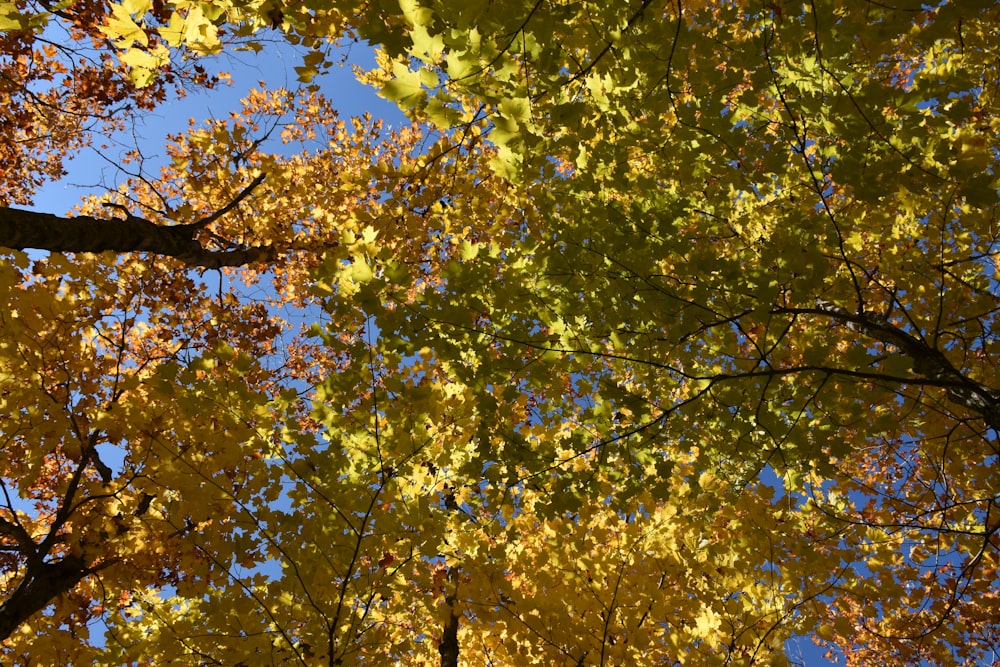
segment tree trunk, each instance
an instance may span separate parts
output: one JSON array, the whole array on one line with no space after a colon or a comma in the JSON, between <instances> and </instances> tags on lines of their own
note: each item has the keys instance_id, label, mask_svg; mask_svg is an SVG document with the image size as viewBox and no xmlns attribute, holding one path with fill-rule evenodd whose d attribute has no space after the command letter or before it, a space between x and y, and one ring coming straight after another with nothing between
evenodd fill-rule
<instances>
[{"instance_id":1,"label":"tree trunk","mask_svg":"<svg viewBox=\"0 0 1000 667\"><path fill-rule=\"evenodd\" d=\"M454 591L446 597L448 617L442 632L442 637L438 647L439 654L441 658L440 667L459 667L460 648L458 638L459 623L460 619L456 609L459 572L458 566L448 568L448 580L454 587Z\"/></svg>"},{"instance_id":2,"label":"tree trunk","mask_svg":"<svg viewBox=\"0 0 1000 667\"><path fill-rule=\"evenodd\" d=\"M65 218L50 214L0 206L0 246L21 250L29 248L54 252L147 252L175 258L191 266L207 268L218 268L224 266L239 266L272 258L272 248L251 248L228 250L207 250L194 238L202 225L198 224L162 226L132 215L124 219L101 219L88 216Z\"/></svg>"},{"instance_id":3,"label":"tree trunk","mask_svg":"<svg viewBox=\"0 0 1000 667\"><path fill-rule=\"evenodd\" d=\"M71 555L56 563L40 563L34 567L30 566L14 593L0 606L0 640L6 639L32 616L42 610L59 596L72 590L90 571L81 559Z\"/></svg>"}]
</instances>

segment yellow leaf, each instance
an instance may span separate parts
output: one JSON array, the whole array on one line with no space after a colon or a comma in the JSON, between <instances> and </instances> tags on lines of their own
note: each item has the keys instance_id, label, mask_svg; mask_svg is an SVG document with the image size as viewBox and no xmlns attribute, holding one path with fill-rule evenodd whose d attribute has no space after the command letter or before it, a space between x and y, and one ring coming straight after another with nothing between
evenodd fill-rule
<instances>
[{"instance_id":1,"label":"yellow leaf","mask_svg":"<svg viewBox=\"0 0 1000 667\"><path fill-rule=\"evenodd\" d=\"M152 0L122 0L121 5L131 16L138 17L144 15L152 9L153 5Z\"/></svg>"},{"instance_id":2,"label":"yellow leaf","mask_svg":"<svg viewBox=\"0 0 1000 667\"><path fill-rule=\"evenodd\" d=\"M180 14L174 11L169 18L168 25L159 29L159 33L169 46L174 47L178 47L182 44L186 28L186 19Z\"/></svg>"},{"instance_id":3,"label":"yellow leaf","mask_svg":"<svg viewBox=\"0 0 1000 667\"><path fill-rule=\"evenodd\" d=\"M214 53L222 46L218 38L218 29L205 15L200 6L194 6L188 13L184 23L184 42L193 49L202 53Z\"/></svg>"},{"instance_id":4,"label":"yellow leaf","mask_svg":"<svg viewBox=\"0 0 1000 667\"><path fill-rule=\"evenodd\" d=\"M119 46L128 47L136 43L144 46L148 46L148 37L142 27L135 22L127 9L123 5L115 4L111 6L112 12L108 19L103 31L107 36L116 42Z\"/></svg>"},{"instance_id":5,"label":"yellow leaf","mask_svg":"<svg viewBox=\"0 0 1000 667\"><path fill-rule=\"evenodd\" d=\"M130 77L137 87L143 87L149 85L155 77L155 71L169 62L169 54L166 48L161 44L158 48L151 52L135 48L130 49L120 55L120 60L131 68Z\"/></svg>"},{"instance_id":6,"label":"yellow leaf","mask_svg":"<svg viewBox=\"0 0 1000 667\"><path fill-rule=\"evenodd\" d=\"M355 282L364 283L369 282L374 276L372 269L367 262L359 258L352 263L351 273L351 277Z\"/></svg>"}]
</instances>

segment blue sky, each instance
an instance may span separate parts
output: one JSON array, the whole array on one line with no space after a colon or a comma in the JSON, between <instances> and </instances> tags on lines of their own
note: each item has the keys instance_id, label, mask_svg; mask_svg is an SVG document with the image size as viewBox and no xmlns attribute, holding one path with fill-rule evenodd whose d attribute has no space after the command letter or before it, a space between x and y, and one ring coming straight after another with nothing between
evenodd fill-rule
<instances>
[{"instance_id":1,"label":"blue sky","mask_svg":"<svg viewBox=\"0 0 1000 667\"><path fill-rule=\"evenodd\" d=\"M193 92L183 99L170 101L139 117L134 128L107 138L109 149L100 149L101 138L95 138L94 146L83 150L66 164L68 174L58 182L45 184L37 193L33 210L64 215L86 195L104 190L101 184L116 184L127 177L115 166L122 154L138 145L148 159L147 169L163 161L167 135L185 130L191 117L200 123L212 117L225 118L230 111L239 107L239 100L263 81L268 87L299 87L294 67L301 64L299 54L286 44L274 42L258 53L242 51L212 59L209 69L230 72L233 84L206 91ZM356 80L351 65L374 66L373 51L365 45L355 44L350 49L334 54L334 59L343 54L347 59L343 65L335 65L315 80L344 118L370 113L393 127L409 122L395 105L379 97L376 91Z\"/></svg>"}]
</instances>

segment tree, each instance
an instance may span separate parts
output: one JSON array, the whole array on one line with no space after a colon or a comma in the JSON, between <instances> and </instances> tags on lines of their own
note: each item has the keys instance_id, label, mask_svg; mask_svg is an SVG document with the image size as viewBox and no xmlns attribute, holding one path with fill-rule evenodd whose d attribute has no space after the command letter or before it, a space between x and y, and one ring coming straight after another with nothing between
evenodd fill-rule
<instances>
[{"instance_id":1,"label":"tree","mask_svg":"<svg viewBox=\"0 0 1000 667\"><path fill-rule=\"evenodd\" d=\"M442 3L427 3L408 15L410 42L385 40L396 76L387 93L423 105L430 120L447 125L460 105L483 104L500 150L498 168L539 188L533 202L538 212L526 272L504 283L531 287L503 301L517 304L516 314L491 308L491 324L503 339L571 359L600 357L606 362L602 408L632 417L620 423L620 433L655 430L660 450L699 448L701 469L716 470L740 487L771 467L783 478L785 490L826 514L830 539L810 543L828 562L821 635L839 642L852 661L969 661L992 655L997 617L993 611L998 393L992 378L995 312L995 135L995 4L840 8L831 4L635 3L614 6L531 3L476 18L470 40ZM429 90L410 92L406 82L430 82Z\"/></svg>"},{"instance_id":2,"label":"tree","mask_svg":"<svg viewBox=\"0 0 1000 667\"><path fill-rule=\"evenodd\" d=\"M132 25L126 33L114 32L113 27L127 27L122 20L122 8L95 2L54 3L45 1L0 3L0 83L3 108L0 112L5 131L0 143L0 158L5 167L0 179L0 205L28 204L38 185L63 175L65 159L91 143L94 133L125 129L142 112L151 110L170 95L217 85L219 78L208 74L200 65L183 60L184 51L177 51L174 63L166 59L168 52L153 30ZM148 76L143 70L131 71L127 65L151 59L150 50L160 55L159 77ZM166 17L162 4L144 3L153 26ZM116 46L131 46L131 50L116 59Z\"/></svg>"},{"instance_id":3,"label":"tree","mask_svg":"<svg viewBox=\"0 0 1000 667\"><path fill-rule=\"evenodd\" d=\"M255 91L233 115L172 139L169 165L158 178L139 177L28 238L13 208L0 215L3 244L87 253L31 261L16 251L2 271L10 295L2 315L5 418L2 534L9 593L0 606L0 629L9 661L213 664L565 664L786 663L785 639L808 633L856 664L982 664L997 647L997 435L1000 389L994 386L997 8L991 3L840 7L834 3L456 3L426 1L345 7L127 2L77 19L129 73L124 101L169 82L171 48L213 53L237 36L255 49L258 30L276 28L312 48L345 35L381 46L381 69L364 75L421 123L383 137L372 121L341 122L317 92ZM37 12L0 5L22 51L44 39ZM98 227L103 233L59 239L57 225ZM305 81L322 69L326 58L315 50L299 70ZM217 291L185 266L219 268ZM133 229L139 241L99 243Z\"/></svg>"}]
</instances>

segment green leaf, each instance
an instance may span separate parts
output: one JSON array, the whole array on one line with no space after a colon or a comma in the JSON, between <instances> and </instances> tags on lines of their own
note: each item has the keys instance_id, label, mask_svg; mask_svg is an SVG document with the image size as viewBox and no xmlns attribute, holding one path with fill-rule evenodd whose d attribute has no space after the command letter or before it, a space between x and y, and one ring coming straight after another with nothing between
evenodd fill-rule
<instances>
[{"instance_id":1,"label":"green leaf","mask_svg":"<svg viewBox=\"0 0 1000 667\"><path fill-rule=\"evenodd\" d=\"M421 83L423 77L419 71L412 71L400 62L393 65L393 78L383 86L380 94L387 99L394 102L405 108L419 105L426 97L427 92Z\"/></svg>"}]
</instances>

